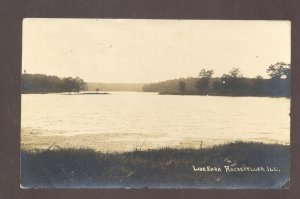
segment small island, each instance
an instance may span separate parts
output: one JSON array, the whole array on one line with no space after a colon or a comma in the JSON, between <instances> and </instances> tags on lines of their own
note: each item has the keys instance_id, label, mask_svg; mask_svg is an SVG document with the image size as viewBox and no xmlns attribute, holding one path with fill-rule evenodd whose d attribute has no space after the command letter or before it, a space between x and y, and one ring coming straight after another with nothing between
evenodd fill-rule
<instances>
[{"instance_id":1,"label":"small island","mask_svg":"<svg viewBox=\"0 0 300 199\"><path fill-rule=\"evenodd\" d=\"M100 92L86 92L84 93L79 93L82 95L104 95L109 94L111 93L103 92L98 93Z\"/></svg>"},{"instance_id":2,"label":"small island","mask_svg":"<svg viewBox=\"0 0 300 199\"><path fill-rule=\"evenodd\" d=\"M26 74L24 70L24 72L22 75L22 94L41 94L56 93L60 93L63 95L106 95L111 93L105 92L98 92L101 90L97 87L94 91L88 90L88 85L84 80L79 77L71 78L73 77L61 78L56 76L52 76L40 74Z\"/></svg>"}]
</instances>

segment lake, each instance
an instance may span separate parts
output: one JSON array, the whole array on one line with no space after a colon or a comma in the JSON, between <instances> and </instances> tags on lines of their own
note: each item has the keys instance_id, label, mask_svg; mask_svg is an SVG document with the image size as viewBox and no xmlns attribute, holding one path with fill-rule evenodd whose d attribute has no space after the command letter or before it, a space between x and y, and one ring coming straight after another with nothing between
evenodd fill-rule
<instances>
[{"instance_id":1,"label":"lake","mask_svg":"<svg viewBox=\"0 0 300 199\"><path fill-rule=\"evenodd\" d=\"M51 94L22 94L22 105L21 123L22 131L22 141L29 146L39 148L51 141L64 138L62 142L64 146L92 147L101 150L115 150L119 151L135 149L145 149L170 146L175 147L199 147L232 142L236 140L286 144L290 144L290 100L286 98L252 97L193 96L160 95L156 93L138 92L110 92L110 95L73 95ZM41 144L44 138L45 143Z\"/></svg>"}]
</instances>

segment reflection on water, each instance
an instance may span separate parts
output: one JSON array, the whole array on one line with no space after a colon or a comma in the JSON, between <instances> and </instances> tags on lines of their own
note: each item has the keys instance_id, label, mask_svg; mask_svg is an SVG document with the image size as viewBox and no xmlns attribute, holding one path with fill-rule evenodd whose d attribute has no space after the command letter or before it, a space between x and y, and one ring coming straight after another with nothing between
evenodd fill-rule
<instances>
[{"instance_id":1,"label":"reflection on water","mask_svg":"<svg viewBox=\"0 0 300 199\"><path fill-rule=\"evenodd\" d=\"M289 114L290 100L286 98L248 97L227 97L205 96L189 96L159 95L155 93L133 92L113 92L109 95L72 95L50 94L22 94L22 129L37 129L41 135L64 135L69 136L87 134L94 134L111 137L110 142L115 142L121 144L127 141L136 142L143 142L150 143L154 142L160 146L169 146L173 144L180 144L191 143L197 141L207 143L217 143L236 140L289 143L289 125L290 121Z\"/></svg>"}]
</instances>

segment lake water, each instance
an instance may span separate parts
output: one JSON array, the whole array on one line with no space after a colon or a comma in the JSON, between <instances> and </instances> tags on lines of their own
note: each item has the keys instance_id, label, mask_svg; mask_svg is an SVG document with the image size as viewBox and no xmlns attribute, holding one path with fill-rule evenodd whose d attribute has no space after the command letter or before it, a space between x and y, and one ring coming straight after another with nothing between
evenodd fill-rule
<instances>
[{"instance_id":1,"label":"lake water","mask_svg":"<svg viewBox=\"0 0 300 199\"><path fill-rule=\"evenodd\" d=\"M21 123L22 129L28 129L39 132L40 136L55 136L100 135L110 137L105 142L111 142L120 147L125 142L141 144L147 148L157 147L199 144L210 145L229 142L238 140L247 141L271 142L289 144L290 136L290 100L286 98L252 97L233 97L199 96L160 95L156 93L134 92L110 92L110 95L73 95L51 94L22 94L22 116Z\"/></svg>"}]
</instances>

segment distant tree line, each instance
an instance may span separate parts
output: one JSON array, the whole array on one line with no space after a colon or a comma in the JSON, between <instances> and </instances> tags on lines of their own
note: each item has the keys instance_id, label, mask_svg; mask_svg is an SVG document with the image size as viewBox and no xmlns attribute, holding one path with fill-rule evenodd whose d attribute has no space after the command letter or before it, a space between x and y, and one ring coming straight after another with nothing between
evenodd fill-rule
<instances>
[{"instance_id":1,"label":"distant tree line","mask_svg":"<svg viewBox=\"0 0 300 199\"><path fill-rule=\"evenodd\" d=\"M101 83L91 82L87 82L89 92L90 91L97 91L98 88L98 91L136 91L141 92L144 85L143 83Z\"/></svg>"},{"instance_id":2,"label":"distant tree line","mask_svg":"<svg viewBox=\"0 0 300 199\"><path fill-rule=\"evenodd\" d=\"M22 74L22 93L46 93L63 92L67 92L70 94L71 92L75 92L80 93L78 92L87 90L87 85L84 81L84 80L79 77L71 78L73 77L61 78L60 78L56 76L51 76L40 74Z\"/></svg>"},{"instance_id":3,"label":"distant tree line","mask_svg":"<svg viewBox=\"0 0 300 199\"><path fill-rule=\"evenodd\" d=\"M290 65L283 62L278 62L275 64L270 65L266 71L270 77L269 79L265 79L260 76L253 78L247 78L243 76L239 68L234 68L226 74L224 74L220 77L213 77L214 71L210 70L202 69L197 78L183 78L144 85L143 91L148 92L158 92L161 94L190 95L207 95L230 96L279 96L290 97L290 84L291 78Z\"/></svg>"}]
</instances>

